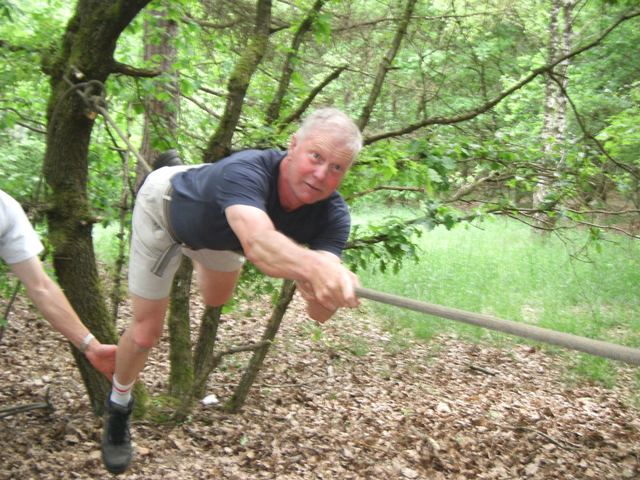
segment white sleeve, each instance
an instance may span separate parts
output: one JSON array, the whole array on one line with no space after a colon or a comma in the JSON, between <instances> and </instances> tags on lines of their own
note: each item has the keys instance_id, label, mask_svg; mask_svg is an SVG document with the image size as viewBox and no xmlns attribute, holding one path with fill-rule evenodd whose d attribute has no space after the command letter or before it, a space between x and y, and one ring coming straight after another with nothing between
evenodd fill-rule
<instances>
[{"instance_id":1,"label":"white sleeve","mask_svg":"<svg viewBox=\"0 0 640 480\"><path fill-rule=\"evenodd\" d=\"M43 250L43 246L37 234L33 228L20 204L14 199L0 189L0 256L7 264L13 264L21 262L35 256Z\"/></svg>"}]
</instances>

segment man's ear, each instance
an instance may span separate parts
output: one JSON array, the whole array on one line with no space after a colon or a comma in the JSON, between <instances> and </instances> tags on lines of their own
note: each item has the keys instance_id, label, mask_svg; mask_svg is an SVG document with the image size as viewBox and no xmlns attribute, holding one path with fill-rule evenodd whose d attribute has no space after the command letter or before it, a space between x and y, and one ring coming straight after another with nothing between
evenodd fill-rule
<instances>
[{"instance_id":1,"label":"man's ear","mask_svg":"<svg viewBox=\"0 0 640 480\"><path fill-rule=\"evenodd\" d=\"M297 138L296 134L293 134L291 137L289 147L289 151L293 151L297 144Z\"/></svg>"}]
</instances>

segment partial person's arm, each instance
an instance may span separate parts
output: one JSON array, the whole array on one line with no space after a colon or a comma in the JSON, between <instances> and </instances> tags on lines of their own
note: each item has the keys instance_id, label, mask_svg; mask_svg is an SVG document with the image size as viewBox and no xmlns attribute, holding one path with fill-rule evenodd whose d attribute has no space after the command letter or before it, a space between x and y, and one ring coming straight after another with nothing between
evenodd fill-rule
<instances>
[{"instance_id":1,"label":"partial person's arm","mask_svg":"<svg viewBox=\"0 0 640 480\"><path fill-rule=\"evenodd\" d=\"M75 347L79 348L84 340L90 332L81 321L59 286L46 274L40 261L37 256L24 261L9 265L11 269L25 286L26 292L36 307L53 328L66 337ZM115 359L116 345L104 345L94 338L88 345L84 353L93 366L110 379L115 369Z\"/></svg>"},{"instance_id":2,"label":"partial person's arm","mask_svg":"<svg viewBox=\"0 0 640 480\"><path fill-rule=\"evenodd\" d=\"M359 302L355 294L355 286L359 285L356 275L342 265L336 256L328 253L310 250L299 245L276 230L268 215L258 208L242 205L232 205L225 210L227 221L242 244L245 256L264 273L272 277L295 280L304 290L303 296L313 299L316 304L310 313L314 313L322 321L326 321L339 307L357 307Z\"/></svg>"}]
</instances>

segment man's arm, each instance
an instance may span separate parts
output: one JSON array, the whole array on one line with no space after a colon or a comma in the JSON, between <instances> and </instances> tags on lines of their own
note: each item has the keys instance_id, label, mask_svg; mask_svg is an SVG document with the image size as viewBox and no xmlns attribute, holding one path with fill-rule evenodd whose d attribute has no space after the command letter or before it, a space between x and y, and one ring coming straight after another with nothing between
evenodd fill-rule
<instances>
[{"instance_id":1,"label":"man's arm","mask_svg":"<svg viewBox=\"0 0 640 480\"><path fill-rule=\"evenodd\" d=\"M24 261L9 265L11 269L25 286L27 294L37 308L52 327L63 335L75 346L79 348L84 340L90 332L81 321L58 285L46 274L37 256ZM95 368L111 379L115 366L116 345L103 345L94 338L87 347L84 353Z\"/></svg>"},{"instance_id":2,"label":"man's arm","mask_svg":"<svg viewBox=\"0 0 640 480\"><path fill-rule=\"evenodd\" d=\"M268 215L258 208L242 205L232 205L225 210L227 221L242 244L245 256L264 273L272 277L292 279L302 285L325 311L322 318L327 319L339 307L356 307L359 303L355 293L355 287L358 283L356 276L341 264L335 256L324 252L313 251L299 245L276 230Z\"/></svg>"}]
</instances>

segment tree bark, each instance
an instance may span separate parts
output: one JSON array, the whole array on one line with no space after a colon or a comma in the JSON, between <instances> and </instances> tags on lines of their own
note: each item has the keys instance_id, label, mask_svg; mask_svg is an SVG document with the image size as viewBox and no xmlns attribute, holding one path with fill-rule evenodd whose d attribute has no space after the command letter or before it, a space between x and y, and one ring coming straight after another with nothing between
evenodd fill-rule
<instances>
[{"instance_id":1,"label":"tree bark","mask_svg":"<svg viewBox=\"0 0 640 480\"><path fill-rule=\"evenodd\" d=\"M272 343L279 329L281 322L292 299L296 289L295 283L290 280L284 280L282 286L278 301L273 311L262 338L264 345L255 351L244 374L231 399L226 403L225 408L228 412L236 413L242 408Z\"/></svg>"},{"instance_id":2,"label":"tree bark","mask_svg":"<svg viewBox=\"0 0 640 480\"><path fill-rule=\"evenodd\" d=\"M567 100L564 94L568 85L568 69L570 61L567 56L571 50L571 36L572 26L571 13L574 3L566 0L552 0L549 27L549 43L548 52L549 64L560 58L564 58L548 73L545 84L545 103L543 125L541 134L543 146L542 151L542 163L545 167L545 171L553 172L562 167L566 153L564 143L566 132L566 108ZM532 195L532 205L534 209L545 210L547 202L556 203L561 199L554 199L550 198L553 188L554 176L541 173ZM553 227L555 223L555 217L550 217L542 212L534 216L542 232Z\"/></svg>"},{"instance_id":3,"label":"tree bark","mask_svg":"<svg viewBox=\"0 0 640 480\"><path fill-rule=\"evenodd\" d=\"M83 82L90 80L104 83L114 68L115 62L113 56L118 38L124 29L148 2L148 0L111 1L103 0L80 0L58 48L48 65L42 66L50 77L51 91L47 112L47 138L44 165L45 178L50 188L50 207L47 213L50 240L53 247L53 262L59 283L82 320L101 342L114 343L117 339L115 327L110 318L99 280L92 240L92 227L95 220L92 214L87 192L88 170L88 149L95 116L77 94L84 88ZM73 351L95 413L101 415L109 385L104 376L91 368L84 356Z\"/></svg>"},{"instance_id":4,"label":"tree bark","mask_svg":"<svg viewBox=\"0 0 640 480\"><path fill-rule=\"evenodd\" d=\"M369 122L370 118L383 86L385 78L393 63L405 35L415 7L417 0L408 0L402 17L398 24L398 27L391 45L389 49L379 65L375 80L366 103L360 116L357 122L357 124L362 132Z\"/></svg>"},{"instance_id":5,"label":"tree bark","mask_svg":"<svg viewBox=\"0 0 640 480\"><path fill-rule=\"evenodd\" d=\"M204 162L214 162L225 157L230 153L232 140L242 109L246 93L251 79L266 51L268 45L271 20L271 0L258 0L257 5L256 23L253 35L244 53L238 60L228 82L228 95L224 113L216 131L209 141L204 157Z\"/></svg>"},{"instance_id":6,"label":"tree bark","mask_svg":"<svg viewBox=\"0 0 640 480\"><path fill-rule=\"evenodd\" d=\"M160 100L154 95L149 95L144 100L145 112L143 130L143 138L140 153L151 166L159 154L169 149L176 148L176 137L178 122L178 114L180 107L180 97L178 75L174 68L174 64L177 58L176 39L178 32L178 27L176 22L167 18L166 7L153 9L149 13L150 19L145 20L144 47L144 60L148 61L153 58L161 58L157 66L162 75L166 80L158 83L158 91L169 93L171 101ZM136 187L147 173L143 165L138 164L136 170L138 176Z\"/></svg>"},{"instance_id":7,"label":"tree bark","mask_svg":"<svg viewBox=\"0 0 640 480\"><path fill-rule=\"evenodd\" d=\"M206 379L210 372L207 371L207 366L211 364L213 353L217 338L217 333L220 322L222 307L212 307L208 306L202 316L198 338L194 358L195 381L193 387L193 397L198 398L204 395L206 384Z\"/></svg>"},{"instance_id":8,"label":"tree bark","mask_svg":"<svg viewBox=\"0 0 640 480\"><path fill-rule=\"evenodd\" d=\"M294 65L299 53L303 38L311 28L320 11L327 0L316 0L313 6L299 26L295 33L290 46L283 66L281 75L276 93L268 108L265 119L267 124L272 124L280 117L280 111L294 71Z\"/></svg>"}]
</instances>

